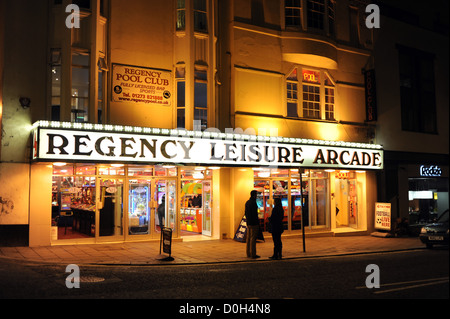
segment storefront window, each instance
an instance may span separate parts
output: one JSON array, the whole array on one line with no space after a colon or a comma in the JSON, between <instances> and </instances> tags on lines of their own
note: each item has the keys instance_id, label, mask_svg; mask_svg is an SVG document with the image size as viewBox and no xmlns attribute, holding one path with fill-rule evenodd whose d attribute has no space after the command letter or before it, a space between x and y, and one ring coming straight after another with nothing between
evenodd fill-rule
<instances>
[{"instance_id":1,"label":"storefront window","mask_svg":"<svg viewBox=\"0 0 450 319\"><path fill-rule=\"evenodd\" d=\"M448 207L448 178L440 177L431 177L426 178L423 177L419 178L408 178L409 188L408 196L409 202L409 225L417 225L424 224L435 221ZM415 229L420 229L417 227L412 227Z\"/></svg>"},{"instance_id":2,"label":"storefront window","mask_svg":"<svg viewBox=\"0 0 450 319\"><path fill-rule=\"evenodd\" d=\"M113 164L109 165L102 165L98 167L98 169L99 175L125 175L125 168L123 164Z\"/></svg>"},{"instance_id":3,"label":"storefront window","mask_svg":"<svg viewBox=\"0 0 450 319\"><path fill-rule=\"evenodd\" d=\"M288 177L289 175L289 169L272 169L271 172L271 177L280 177L278 178L284 177Z\"/></svg>"},{"instance_id":4,"label":"storefront window","mask_svg":"<svg viewBox=\"0 0 450 319\"><path fill-rule=\"evenodd\" d=\"M305 170L302 174L302 183L300 186L300 176L297 169L274 169L254 168L254 188L259 192L257 201L259 212L260 224L264 231L266 231L269 217L273 206L274 198L281 198L285 216L283 221L285 229L294 230L302 228L302 208L305 225L309 230L319 228L321 229L330 227L330 202L329 179L328 173L322 170Z\"/></svg>"},{"instance_id":5,"label":"storefront window","mask_svg":"<svg viewBox=\"0 0 450 319\"><path fill-rule=\"evenodd\" d=\"M260 180L254 179L254 189L258 191L257 197L258 215L260 223L260 226L264 232L267 230L268 218L271 212L271 208L270 203L271 203L270 196L270 180Z\"/></svg>"},{"instance_id":6,"label":"storefront window","mask_svg":"<svg viewBox=\"0 0 450 319\"><path fill-rule=\"evenodd\" d=\"M128 176L153 176L153 167L147 166L128 166Z\"/></svg>"},{"instance_id":7,"label":"storefront window","mask_svg":"<svg viewBox=\"0 0 450 319\"><path fill-rule=\"evenodd\" d=\"M93 164L77 164L76 167L76 175L95 175L96 171L96 166Z\"/></svg>"},{"instance_id":8,"label":"storefront window","mask_svg":"<svg viewBox=\"0 0 450 319\"><path fill-rule=\"evenodd\" d=\"M72 164L60 163L55 163L53 166L53 175L73 175L73 166Z\"/></svg>"},{"instance_id":9,"label":"storefront window","mask_svg":"<svg viewBox=\"0 0 450 319\"><path fill-rule=\"evenodd\" d=\"M53 167L52 204L52 213L53 239L67 239L112 237L119 240L132 235L152 235L160 232L161 227L165 226L177 231L177 166L157 166L110 164L77 164L55 163ZM128 196L123 192L128 189Z\"/></svg>"},{"instance_id":10,"label":"storefront window","mask_svg":"<svg viewBox=\"0 0 450 319\"><path fill-rule=\"evenodd\" d=\"M53 239L66 239L87 238L95 236L95 211L96 207L95 202L96 181L95 176L73 176L73 165L59 166L54 166L54 174L52 182L52 227L54 227Z\"/></svg>"},{"instance_id":11,"label":"storefront window","mask_svg":"<svg viewBox=\"0 0 450 319\"><path fill-rule=\"evenodd\" d=\"M301 195L301 191L299 175L297 174L291 176L291 230L302 229L302 214ZM303 184L304 185L303 189L307 189L307 181L304 181ZM305 214L307 211L307 205L305 205ZM307 195L306 191L304 194Z\"/></svg>"}]
</instances>

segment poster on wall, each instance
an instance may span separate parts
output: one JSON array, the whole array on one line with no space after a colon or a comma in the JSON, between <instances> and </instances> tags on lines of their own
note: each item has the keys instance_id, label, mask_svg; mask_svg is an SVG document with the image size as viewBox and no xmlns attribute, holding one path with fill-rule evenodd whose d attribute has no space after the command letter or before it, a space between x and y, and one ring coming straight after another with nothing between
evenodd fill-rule
<instances>
[{"instance_id":1,"label":"poster on wall","mask_svg":"<svg viewBox=\"0 0 450 319\"><path fill-rule=\"evenodd\" d=\"M155 69L133 66L118 64L113 64L112 93L112 100L115 102L128 102L152 105L167 106L171 106L172 90L172 85L171 72L167 70Z\"/></svg>"},{"instance_id":2,"label":"poster on wall","mask_svg":"<svg viewBox=\"0 0 450 319\"><path fill-rule=\"evenodd\" d=\"M389 203L375 203L375 229L384 230L390 230L391 228L391 204Z\"/></svg>"}]
</instances>

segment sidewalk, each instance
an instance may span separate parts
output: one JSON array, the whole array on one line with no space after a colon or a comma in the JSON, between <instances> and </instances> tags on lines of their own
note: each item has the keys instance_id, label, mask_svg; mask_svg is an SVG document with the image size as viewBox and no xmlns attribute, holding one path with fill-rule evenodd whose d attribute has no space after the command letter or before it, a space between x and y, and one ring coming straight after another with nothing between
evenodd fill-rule
<instances>
[{"instance_id":1,"label":"sidewalk","mask_svg":"<svg viewBox=\"0 0 450 319\"><path fill-rule=\"evenodd\" d=\"M173 261L161 261L167 254L159 255L160 245L159 241L149 242L120 243L37 247L0 247L0 259L7 258L28 262L67 264L136 265L168 265L239 262L258 261L267 261L273 250L273 243L269 236L265 242L257 242L257 253L262 257L258 259L251 259L246 257L246 244L238 242L231 239L219 240L187 241L172 241L172 253ZM366 235L362 236L332 237L319 237L305 238L306 252L303 252L302 236L283 238L283 259L329 256L374 252L381 252L416 249L424 249L424 245L420 241L418 237L394 238L382 238Z\"/></svg>"}]
</instances>

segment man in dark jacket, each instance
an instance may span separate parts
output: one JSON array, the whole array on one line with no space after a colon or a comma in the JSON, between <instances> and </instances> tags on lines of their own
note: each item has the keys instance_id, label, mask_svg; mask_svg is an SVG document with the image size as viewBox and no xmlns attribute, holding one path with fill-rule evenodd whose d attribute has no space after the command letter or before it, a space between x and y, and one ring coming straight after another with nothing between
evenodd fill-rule
<instances>
[{"instance_id":1,"label":"man in dark jacket","mask_svg":"<svg viewBox=\"0 0 450 319\"><path fill-rule=\"evenodd\" d=\"M269 218L269 222L271 223L272 229L271 229L274 246L274 251L273 256L269 257L269 258L277 260L278 259L282 259L282 246L281 235L284 231L283 226L284 211L282 205L281 198L275 198L275 204L270 217Z\"/></svg>"},{"instance_id":2,"label":"man in dark jacket","mask_svg":"<svg viewBox=\"0 0 450 319\"><path fill-rule=\"evenodd\" d=\"M247 257L255 258L259 258L261 256L256 255L256 242L259 230L259 226L258 209L256 201L257 194L257 190L252 190L250 194L250 199L246 202L245 207L245 212L247 227L247 236L246 245L247 243L246 249Z\"/></svg>"}]
</instances>

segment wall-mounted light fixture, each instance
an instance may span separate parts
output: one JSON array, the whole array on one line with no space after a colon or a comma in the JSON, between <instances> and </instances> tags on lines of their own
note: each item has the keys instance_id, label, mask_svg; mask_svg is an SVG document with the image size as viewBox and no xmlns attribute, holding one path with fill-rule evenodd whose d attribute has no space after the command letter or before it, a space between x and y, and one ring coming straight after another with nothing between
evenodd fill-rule
<instances>
[{"instance_id":1,"label":"wall-mounted light fixture","mask_svg":"<svg viewBox=\"0 0 450 319\"><path fill-rule=\"evenodd\" d=\"M30 98L26 97L20 97L19 100L21 106L25 109L29 108L31 103L31 102Z\"/></svg>"}]
</instances>

